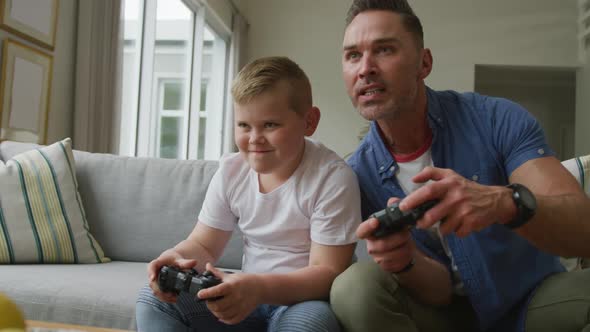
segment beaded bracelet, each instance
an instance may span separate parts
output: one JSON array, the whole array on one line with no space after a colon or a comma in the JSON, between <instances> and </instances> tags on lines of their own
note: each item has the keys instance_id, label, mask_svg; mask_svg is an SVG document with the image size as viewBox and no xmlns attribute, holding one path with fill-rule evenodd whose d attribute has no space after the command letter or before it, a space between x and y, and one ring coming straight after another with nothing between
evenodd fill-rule
<instances>
[{"instance_id":1,"label":"beaded bracelet","mask_svg":"<svg viewBox=\"0 0 590 332\"><path fill-rule=\"evenodd\" d=\"M396 274L404 273L410 270L415 264L415 260L413 257L412 259L405 267L398 271L394 272L391 273Z\"/></svg>"}]
</instances>

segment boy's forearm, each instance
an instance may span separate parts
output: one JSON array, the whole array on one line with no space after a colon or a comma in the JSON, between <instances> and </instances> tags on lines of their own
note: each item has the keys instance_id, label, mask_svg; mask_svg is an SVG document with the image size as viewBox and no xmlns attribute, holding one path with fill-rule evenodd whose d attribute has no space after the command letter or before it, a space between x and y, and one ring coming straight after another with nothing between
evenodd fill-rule
<instances>
[{"instance_id":1,"label":"boy's forearm","mask_svg":"<svg viewBox=\"0 0 590 332\"><path fill-rule=\"evenodd\" d=\"M272 274L261 274L255 275L260 286L261 303L281 305L291 305L300 302L310 300L327 300L329 296L331 285L338 274L331 268L326 266L315 265L306 267L290 273Z\"/></svg>"},{"instance_id":2,"label":"boy's forearm","mask_svg":"<svg viewBox=\"0 0 590 332\"><path fill-rule=\"evenodd\" d=\"M175 246L168 250L173 250L181 255L184 259L195 259L197 262L197 270L202 272L205 268L205 264L209 262L213 264L215 263L215 260L211 253L202 246L197 242L190 239L187 239L182 241Z\"/></svg>"}]
</instances>

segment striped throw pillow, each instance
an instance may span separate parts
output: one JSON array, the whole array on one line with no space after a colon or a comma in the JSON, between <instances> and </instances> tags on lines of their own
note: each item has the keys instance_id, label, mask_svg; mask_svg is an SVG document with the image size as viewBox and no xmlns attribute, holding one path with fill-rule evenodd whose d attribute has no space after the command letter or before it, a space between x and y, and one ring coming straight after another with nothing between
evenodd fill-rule
<instances>
[{"instance_id":1,"label":"striped throw pillow","mask_svg":"<svg viewBox=\"0 0 590 332\"><path fill-rule=\"evenodd\" d=\"M104 254L102 248L90 233L75 177L75 165L71 145L71 140L68 138L54 144L20 154L5 162L0 161L0 264L19 263L97 263L111 261Z\"/></svg>"}]
</instances>

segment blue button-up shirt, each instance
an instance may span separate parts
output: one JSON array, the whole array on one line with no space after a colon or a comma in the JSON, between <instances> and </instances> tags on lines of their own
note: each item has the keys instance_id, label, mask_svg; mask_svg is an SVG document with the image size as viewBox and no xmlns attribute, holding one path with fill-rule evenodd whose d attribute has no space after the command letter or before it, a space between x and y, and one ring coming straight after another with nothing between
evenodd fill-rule
<instances>
[{"instance_id":1,"label":"blue button-up shirt","mask_svg":"<svg viewBox=\"0 0 590 332\"><path fill-rule=\"evenodd\" d=\"M546 142L543 131L537 121L521 106L506 99L483 96L475 93L459 93L452 91L434 91L428 88L428 122L433 134L431 150L434 167L451 169L466 178L485 185L506 185L510 174L526 161L554 154ZM478 318L481 331L523 331L526 308L535 289L544 278L551 274L564 270L557 257L540 251L525 239L501 225L494 225L461 239L453 234L445 236L462 280L464 288ZM402 197L406 196L396 178L397 164L381 138L377 125L373 121L370 130L348 162L357 174L361 188L363 216L365 220L373 212L383 209L390 197ZM451 269L450 262L439 241L434 240L426 231L413 229L413 236L422 251Z\"/></svg>"}]
</instances>

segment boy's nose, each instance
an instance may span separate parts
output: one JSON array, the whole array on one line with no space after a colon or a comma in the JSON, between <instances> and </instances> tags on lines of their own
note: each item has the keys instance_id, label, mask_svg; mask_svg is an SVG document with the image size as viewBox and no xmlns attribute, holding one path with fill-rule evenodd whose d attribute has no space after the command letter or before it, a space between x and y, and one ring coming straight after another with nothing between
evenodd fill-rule
<instances>
[{"instance_id":1,"label":"boy's nose","mask_svg":"<svg viewBox=\"0 0 590 332\"><path fill-rule=\"evenodd\" d=\"M249 138L249 144L260 144L264 142L264 136L260 133L257 131L252 131Z\"/></svg>"}]
</instances>

